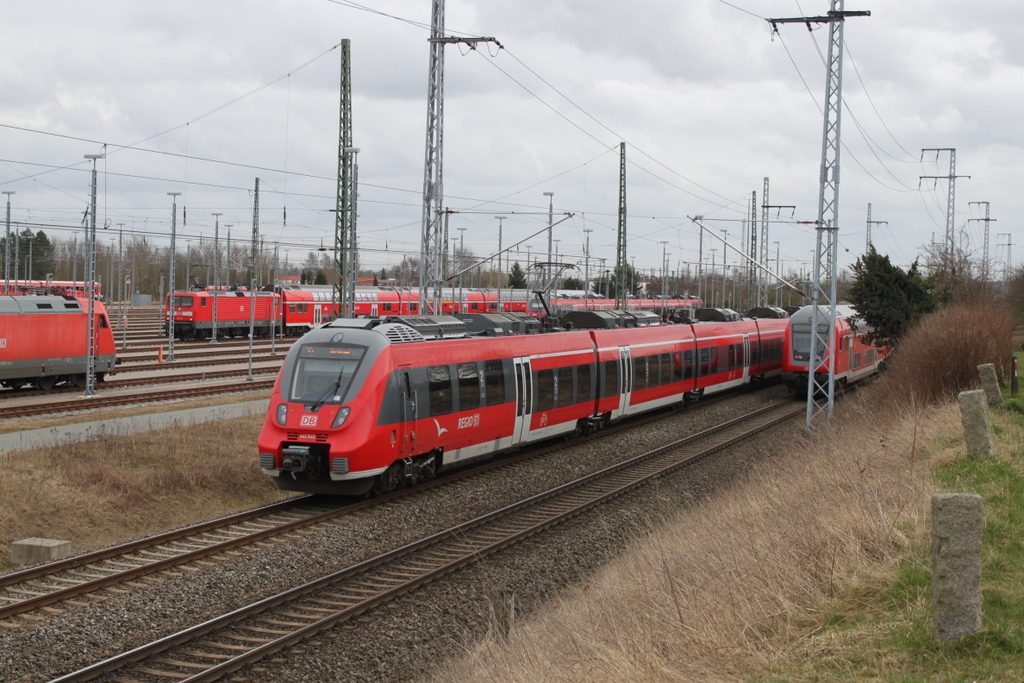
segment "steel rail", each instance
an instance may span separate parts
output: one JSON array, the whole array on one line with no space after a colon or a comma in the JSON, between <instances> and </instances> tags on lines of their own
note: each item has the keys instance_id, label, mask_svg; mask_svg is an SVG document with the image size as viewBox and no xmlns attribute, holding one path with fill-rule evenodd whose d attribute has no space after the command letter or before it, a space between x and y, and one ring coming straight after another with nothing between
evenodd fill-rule
<instances>
[{"instance_id":1,"label":"steel rail","mask_svg":"<svg viewBox=\"0 0 1024 683\"><path fill-rule=\"evenodd\" d=\"M196 560L300 528L325 522L339 516L409 496L506 466L664 419L667 410L619 423L596 433L573 440L536 447L459 469L418 485L367 500L338 507L323 514L275 527L278 533L252 534L219 544L211 544L187 553L179 553L173 557L114 572L96 568L104 576L88 581L78 581L72 588L58 589L0 607L0 619L7 618ZM216 519L77 556L0 576L0 588L44 577L118 557L178 540L191 538L214 529L226 527L268 515L279 514L299 505L315 503L315 497L302 496ZM723 396L701 403L698 408L708 407L728 398ZM36 594L41 587L35 584L30 591ZM141 561L136 558L128 558L135 562Z\"/></svg>"},{"instance_id":2,"label":"steel rail","mask_svg":"<svg viewBox=\"0 0 1024 683\"><path fill-rule=\"evenodd\" d=\"M136 664L128 672L196 683L215 680L365 611L605 503L618 498L654 480L803 413L804 406L785 400L650 451L625 461L326 576L61 677L52 683L88 680L130 664ZM187 642L192 649L178 652L177 657L207 660L210 664L164 658L145 659ZM281 605L285 613L256 618ZM210 636L232 641L221 643L196 638ZM218 632L228 629L243 631L245 635Z\"/></svg>"},{"instance_id":3,"label":"steel rail","mask_svg":"<svg viewBox=\"0 0 1024 683\"><path fill-rule=\"evenodd\" d=\"M78 412L100 408L116 407L127 404L132 405L182 399L183 389L178 387L162 391L119 396L94 396L84 400L60 401L24 406L10 406L0 408L0 420L18 417L45 415L57 412ZM189 387L187 399L191 399L235 393L242 391L249 392L272 390L275 380L257 380L250 382L246 381L214 387L209 386Z\"/></svg>"},{"instance_id":4,"label":"steel rail","mask_svg":"<svg viewBox=\"0 0 1024 683\"><path fill-rule=\"evenodd\" d=\"M88 567L89 564L117 557L139 562L137 557L126 557L138 551L157 548L162 544L195 537L207 531L240 523L265 515L280 514L293 506L304 505L311 498L302 497L162 533L158 535L0 576L0 588L51 576L57 573L80 567L103 573L102 577L86 582L75 579L74 588L53 590L39 595L39 583L33 584L30 591L34 596L4 606L0 611L1 619L83 595L178 565L246 545L267 538L254 535L238 538L220 545L208 544L197 550L177 554L162 564L153 559L147 563L115 571L102 567ZM437 486L468 478L522 461L550 454L566 448L665 419L672 409L667 409L619 423L598 432L569 441L553 442L456 470L417 485L366 501L339 507L324 514L274 526L280 534L398 499L415 496ZM699 403L697 411L729 398L728 393ZM73 583L55 577L54 582Z\"/></svg>"}]
</instances>

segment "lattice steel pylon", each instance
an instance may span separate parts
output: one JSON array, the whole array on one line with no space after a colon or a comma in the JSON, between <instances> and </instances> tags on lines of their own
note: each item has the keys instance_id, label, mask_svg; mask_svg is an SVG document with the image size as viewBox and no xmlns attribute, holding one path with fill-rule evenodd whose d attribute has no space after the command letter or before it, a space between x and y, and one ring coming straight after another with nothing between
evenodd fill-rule
<instances>
[{"instance_id":1,"label":"lattice steel pylon","mask_svg":"<svg viewBox=\"0 0 1024 683\"><path fill-rule=\"evenodd\" d=\"M768 247L769 239L769 177L763 177L762 210L758 256L758 261L762 267L767 268L770 256ZM771 284L767 276L762 272L757 273L757 305L763 307L768 305L769 288Z\"/></svg>"},{"instance_id":2,"label":"lattice steel pylon","mask_svg":"<svg viewBox=\"0 0 1024 683\"><path fill-rule=\"evenodd\" d=\"M834 408L835 365L832 361L834 353L832 328L836 315L836 268L838 257L838 221L840 166L840 143L842 96L843 27L847 16L871 16L867 11L844 12L844 0L832 0L828 16L768 20L775 32L779 23L805 23L810 31L812 22L829 24L828 69L826 84L815 256L811 300L812 309L808 376L806 426L812 429L814 419L823 412L830 418ZM821 310L822 303L827 307L827 314ZM816 372L821 367L827 368L825 372Z\"/></svg>"},{"instance_id":3,"label":"lattice steel pylon","mask_svg":"<svg viewBox=\"0 0 1024 683\"><path fill-rule=\"evenodd\" d=\"M949 152L949 171L948 176L920 176L920 180L929 179L935 180L948 179L947 209L946 214L946 230L944 252L947 262L947 266L952 264L955 247L955 180L960 177L970 178L970 176L956 176L956 148L923 148L921 160L926 152L936 152L936 161L941 152Z\"/></svg>"},{"instance_id":4,"label":"lattice steel pylon","mask_svg":"<svg viewBox=\"0 0 1024 683\"><path fill-rule=\"evenodd\" d=\"M616 308L625 310L627 303L626 279L627 253L627 220L626 197L626 167L625 142L620 142L620 172L618 222L617 235L615 292Z\"/></svg>"},{"instance_id":5,"label":"lattice steel pylon","mask_svg":"<svg viewBox=\"0 0 1024 683\"><path fill-rule=\"evenodd\" d=\"M479 42L490 42L502 47L495 38L484 37L468 38L444 37L444 0L433 0L431 18L430 56L428 78L428 102L421 237L419 300L421 314L439 313L441 309L442 264L444 251L440 226L441 206L443 198L443 110L444 46L449 43L462 43L474 50Z\"/></svg>"},{"instance_id":6,"label":"lattice steel pylon","mask_svg":"<svg viewBox=\"0 0 1024 683\"><path fill-rule=\"evenodd\" d=\"M249 284L250 288L255 289L257 283L258 271L257 273L258 263L257 255L259 247L260 234L259 211L259 188L260 182L258 176L255 181L253 200L253 211L252 236L250 250Z\"/></svg>"},{"instance_id":7,"label":"lattice steel pylon","mask_svg":"<svg viewBox=\"0 0 1024 683\"><path fill-rule=\"evenodd\" d=\"M335 218L334 263L335 276L332 291L332 316L336 310L339 317L354 317L354 303L350 299L350 289L349 284L352 266L353 220L352 174L353 168L352 139L352 107L350 53L350 39L342 39L341 44L341 64L339 120L338 165Z\"/></svg>"},{"instance_id":8,"label":"lattice steel pylon","mask_svg":"<svg viewBox=\"0 0 1024 683\"><path fill-rule=\"evenodd\" d=\"M747 282L748 308L758 305L757 283L761 281L761 273L751 264L767 265L759 260L760 252L758 245L757 197L756 190L751 192L750 216L749 255L750 262L747 266L748 274Z\"/></svg>"}]
</instances>

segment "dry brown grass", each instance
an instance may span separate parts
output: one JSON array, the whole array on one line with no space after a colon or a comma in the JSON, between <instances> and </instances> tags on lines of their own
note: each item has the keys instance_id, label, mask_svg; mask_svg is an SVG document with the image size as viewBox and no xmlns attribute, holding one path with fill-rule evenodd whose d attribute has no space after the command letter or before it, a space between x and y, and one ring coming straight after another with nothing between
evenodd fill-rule
<instances>
[{"instance_id":1,"label":"dry brown grass","mask_svg":"<svg viewBox=\"0 0 1024 683\"><path fill-rule=\"evenodd\" d=\"M435 675L432 681L652 681L675 680L725 681L742 680L790 654L789 643L808 632L808 616L837 599L886 582L890 568L925 516L932 487L930 465L922 462L922 444L959 427L959 413L950 403L881 422L861 398L842 412L841 426L794 445L793 451L758 468L752 475L728 491L685 512L642 539L582 589L562 598L528 623L517 625L514 639L507 644L490 639L472 648L465 658Z\"/></svg>"},{"instance_id":2,"label":"dry brown grass","mask_svg":"<svg viewBox=\"0 0 1024 683\"><path fill-rule=\"evenodd\" d=\"M158 532L284 498L257 466L255 442L264 416L260 415L187 427L119 436L49 448L0 454L0 502L0 541L5 547L13 540L36 537L72 540L76 552L98 548L144 534ZM0 568L6 568L6 554L0 562Z\"/></svg>"},{"instance_id":3,"label":"dry brown grass","mask_svg":"<svg viewBox=\"0 0 1024 683\"><path fill-rule=\"evenodd\" d=\"M926 317L910 331L889 361L888 398L891 404L925 403L929 404L954 399L959 392L980 387L976 366L993 362L1000 376L1004 378L1015 347L1012 339L1014 328L1008 308L997 303L953 304Z\"/></svg>"}]
</instances>

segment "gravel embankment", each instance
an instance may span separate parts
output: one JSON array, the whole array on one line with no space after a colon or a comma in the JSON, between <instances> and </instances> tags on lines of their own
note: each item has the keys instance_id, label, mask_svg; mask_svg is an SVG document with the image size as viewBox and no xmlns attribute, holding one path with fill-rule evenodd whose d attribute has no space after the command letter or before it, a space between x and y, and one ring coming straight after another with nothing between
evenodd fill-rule
<instances>
[{"instance_id":1,"label":"gravel embankment","mask_svg":"<svg viewBox=\"0 0 1024 683\"><path fill-rule=\"evenodd\" d=\"M105 600L0 631L0 681L42 682L169 634L509 504L614 463L622 458L719 423L786 394L780 386L697 410L683 411L661 422L433 490L426 495L343 518L335 522L170 573L159 574L150 586L112 595ZM801 429L796 422L762 434L747 445L721 453L600 509L493 556L442 581L413 592L375 611L259 664L260 672L238 672L245 678L280 681L408 681L424 673L437 659L455 656L489 629L494 595L515 593L516 619L522 619L559 589L583 580L640 533L680 507L709 496L758 458L780 451Z\"/></svg>"}]
</instances>

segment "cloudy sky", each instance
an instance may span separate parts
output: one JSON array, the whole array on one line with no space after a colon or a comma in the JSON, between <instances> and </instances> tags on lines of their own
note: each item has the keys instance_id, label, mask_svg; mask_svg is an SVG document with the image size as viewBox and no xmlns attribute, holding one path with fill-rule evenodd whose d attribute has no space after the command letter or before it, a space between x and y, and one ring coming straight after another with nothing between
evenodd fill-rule
<instances>
[{"instance_id":1,"label":"cloudy sky","mask_svg":"<svg viewBox=\"0 0 1024 683\"><path fill-rule=\"evenodd\" d=\"M430 0L302 0L134 2L10 2L4 11L5 39L0 42L0 189L12 192L12 218L61 237L79 231L90 188L86 154L107 153L99 165L99 220L165 244L170 231L171 192L179 192L178 239L210 238L216 211L237 240L251 235L253 180L260 177L261 230L293 263L333 239L341 38L351 39L355 146L359 148L359 230L363 264L379 268L418 254L423 179ZM505 246L545 227L550 191L556 215L574 214L554 229L561 260L583 264L584 238L590 234L593 269L614 261L620 142L626 143L630 255L638 269L660 268L664 250L674 270L698 259L694 214L738 245L754 190L761 205L767 176L771 204L797 207L773 211L769 240L788 270L811 261L817 208L827 28L810 32L801 24L785 25L774 37L763 18L825 14L827 0L639 0L629 3L601 0L447 0L446 27L453 35L492 36L504 46L446 47L443 203L452 209L449 234L479 255L496 251L500 223ZM921 152L925 148L956 148L956 231L964 247L981 256L984 206L971 202L991 202L990 256L999 274L1024 212L1022 134L1024 5L1006 0L979 4L960 0L847 0L846 9L873 13L846 21L839 223L841 264L850 264L865 248L867 208L871 202L875 247L905 267L931 240L944 240L948 182L919 179L950 173L950 153ZM523 244L518 259L547 250L545 236Z\"/></svg>"}]
</instances>

